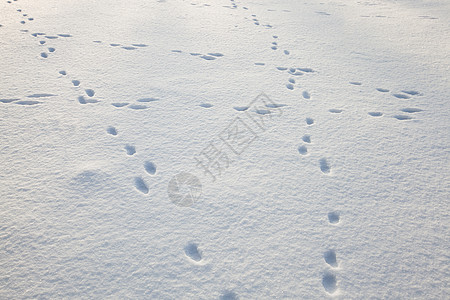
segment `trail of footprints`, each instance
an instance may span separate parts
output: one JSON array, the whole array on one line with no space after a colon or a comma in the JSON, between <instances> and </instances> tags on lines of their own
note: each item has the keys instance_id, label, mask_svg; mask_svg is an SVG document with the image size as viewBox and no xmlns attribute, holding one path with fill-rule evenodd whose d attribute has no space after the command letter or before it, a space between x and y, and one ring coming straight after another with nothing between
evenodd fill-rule
<instances>
[{"instance_id":1,"label":"trail of footprints","mask_svg":"<svg viewBox=\"0 0 450 300\"><path fill-rule=\"evenodd\" d=\"M148 194L149 192L149 187L145 180L144 180L143 176L136 176L134 179L134 185L136 189L140 192L144 194ZM143 164L143 169L147 174L148 175L152 176L156 175L157 170L156 166L153 162L149 161L145 161ZM128 156L132 156L137 153L136 152L136 148L134 145L126 144L123 148L125 152ZM118 131L115 127L111 126L110 126L106 128L106 132L111 135L113 136L117 136L118 135Z\"/></svg>"},{"instance_id":2,"label":"trail of footprints","mask_svg":"<svg viewBox=\"0 0 450 300\"><path fill-rule=\"evenodd\" d=\"M224 56L224 54L217 52L210 52L206 54L204 54L196 52L189 52L190 55L193 56L201 58L208 61L217 60L215 59L220 58ZM175 49L177 50L172 50L173 53L185 53L181 50Z\"/></svg>"},{"instance_id":3,"label":"trail of footprints","mask_svg":"<svg viewBox=\"0 0 450 300\"><path fill-rule=\"evenodd\" d=\"M338 288L335 270L339 265L335 249L328 249L323 253L323 258L329 269L322 275L322 284L325 291L330 294L334 294ZM296 79L299 76L316 73L314 69L307 67L289 67L277 66L276 70L288 73L288 78L284 85L289 90L293 91L299 89L304 100L311 100L311 94L306 90L302 90ZM71 38L70 34L62 34L48 35L44 33L37 32L30 34L38 40L41 47L47 47L46 51L41 51L40 56L45 59L57 50L48 43L58 38ZM53 94L38 93L26 96L28 100L22 100L18 98L10 98L0 99L0 103L6 104L31 105L43 103L35 99L43 99L54 96ZM95 91L91 88L81 89L82 82L77 79L68 79L73 87L79 89L83 93L77 97L80 104L98 103L98 100L94 99ZM149 97L137 99L136 103L124 102L116 102L111 105L118 108L126 107L136 110L147 109L149 104L161 100L158 98ZM186 256L192 263L200 263L203 259L203 254L197 243L188 243L183 250ZM186 54L208 61L212 61L223 57L223 53L217 52L200 53L194 52L184 52L180 50L172 50L173 53ZM147 47L149 45L136 43L129 45L118 43L107 43L97 40L95 43L129 51ZM312 136L306 133L301 138L302 142L297 149L301 156L307 156L309 152L308 148L313 142ZM149 187L144 176L135 176L133 184L136 190L144 194L149 194ZM392 97L401 100L408 100L416 96L422 96L419 92L412 90L402 90L398 92L391 93ZM407 107L400 110L403 114L393 116L399 120L411 120L410 114L421 112L420 108ZM156 165L150 161L145 161L142 165L142 172L151 177L157 174ZM329 175L331 171L331 165L325 157L318 160L318 166L324 175ZM122 151L128 156L134 156L137 151L135 145L125 144ZM328 218L330 225L337 225L341 218L337 212L329 212ZM279 39L277 35L273 35L270 47L273 51L279 50ZM237 295L231 291L223 291L220 299L237 299ZM254 13L250 19L257 26L261 26L269 29L273 27L268 24L263 25ZM111 126L106 128L107 133L112 136L116 136L120 133L115 127ZM22 14L22 24L33 19L19 9L17 11ZM374 117L381 117L384 113L377 111L369 111L368 115ZM248 110L248 106L234 106L235 111L242 112ZM306 117L305 121L308 128L314 124L314 119ZM238 7L234 0L230 0L230 5L226 8L237 9ZM375 88L378 93L390 93L390 90L383 88ZM333 108L328 113L339 114L344 110ZM263 115L271 112L269 110L260 109L255 112ZM267 104L268 108L285 106L285 104ZM203 103L199 105L204 108L211 108L213 104ZM286 49L279 53L283 55L290 55L290 51ZM362 86L360 82L353 81L349 83L354 86ZM68 77L66 70L62 70L58 73L63 76ZM265 66L264 62L256 62L255 66ZM330 14L323 12L315 12L318 14L327 16ZM248 10L247 6L241 9ZM28 32L25 28L22 32ZM202 6L210 6L206 4Z\"/></svg>"},{"instance_id":4,"label":"trail of footprints","mask_svg":"<svg viewBox=\"0 0 450 300\"><path fill-rule=\"evenodd\" d=\"M329 249L324 252L323 257L326 264L329 269L324 272L322 276L322 284L325 291L329 294L334 294L338 289L338 284L336 275L335 270L339 266L335 249ZM340 214L337 212L328 212L328 220L330 225L337 225L340 221Z\"/></svg>"},{"instance_id":5,"label":"trail of footprints","mask_svg":"<svg viewBox=\"0 0 450 300\"><path fill-rule=\"evenodd\" d=\"M389 89L377 87L375 90L380 93L385 94L391 93L390 95L395 98L401 100L413 100L413 98L419 96L423 96L423 94L415 90L409 90L405 89L397 92L391 92ZM400 114L396 114L392 117L401 121L413 119L412 114L418 113L424 111L419 108L410 107L406 107L399 110L402 112ZM377 111L369 111L368 114L373 117L379 117L383 116L383 112ZM360 86L363 84L360 82L349 82L351 85ZM402 113L406 113L408 115L402 114Z\"/></svg>"},{"instance_id":6,"label":"trail of footprints","mask_svg":"<svg viewBox=\"0 0 450 300\"><path fill-rule=\"evenodd\" d=\"M140 48L144 48L149 46L148 45L143 43L134 43L130 45L113 42L109 43L98 40L95 40L94 43L98 44L102 44L107 45L114 48L117 48L129 51L136 50Z\"/></svg>"}]
</instances>

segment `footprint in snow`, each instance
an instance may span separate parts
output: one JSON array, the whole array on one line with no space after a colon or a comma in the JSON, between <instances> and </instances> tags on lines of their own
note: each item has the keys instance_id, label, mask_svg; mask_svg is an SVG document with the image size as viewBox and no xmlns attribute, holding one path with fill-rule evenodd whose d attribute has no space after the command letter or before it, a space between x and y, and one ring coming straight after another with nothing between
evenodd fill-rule
<instances>
[{"instance_id":1,"label":"footprint in snow","mask_svg":"<svg viewBox=\"0 0 450 300\"><path fill-rule=\"evenodd\" d=\"M107 129L107 133L112 134L110 135L116 136L118 133L115 127L111 126L110 125Z\"/></svg>"},{"instance_id":2,"label":"footprint in snow","mask_svg":"<svg viewBox=\"0 0 450 300\"><path fill-rule=\"evenodd\" d=\"M329 212L328 215L328 219L330 224L338 224L340 221L340 214L337 212Z\"/></svg>"},{"instance_id":3,"label":"footprint in snow","mask_svg":"<svg viewBox=\"0 0 450 300\"><path fill-rule=\"evenodd\" d=\"M86 94L90 97L93 97L95 95L95 91L91 89L85 89Z\"/></svg>"},{"instance_id":4,"label":"footprint in snow","mask_svg":"<svg viewBox=\"0 0 450 300\"><path fill-rule=\"evenodd\" d=\"M321 158L319 161L321 171L325 174L329 174L331 172L331 168L329 164L326 159L327 158Z\"/></svg>"},{"instance_id":5,"label":"footprint in snow","mask_svg":"<svg viewBox=\"0 0 450 300\"><path fill-rule=\"evenodd\" d=\"M334 268L336 268L338 265L336 256L336 252L333 250L329 250L324 253L324 259L327 264Z\"/></svg>"},{"instance_id":6,"label":"footprint in snow","mask_svg":"<svg viewBox=\"0 0 450 300\"><path fill-rule=\"evenodd\" d=\"M130 145L126 145L124 148L126 151L128 156L129 154L130 156L135 154L136 152L135 146Z\"/></svg>"},{"instance_id":7,"label":"footprint in snow","mask_svg":"<svg viewBox=\"0 0 450 300\"><path fill-rule=\"evenodd\" d=\"M148 194L149 190L148 186L147 185L144 180L140 177L135 177L135 185L136 189L145 194Z\"/></svg>"},{"instance_id":8,"label":"footprint in snow","mask_svg":"<svg viewBox=\"0 0 450 300\"><path fill-rule=\"evenodd\" d=\"M198 245L194 243L190 243L186 246L185 246L184 250L187 257L196 262L198 262L202 260L202 254L200 250L198 249Z\"/></svg>"},{"instance_id":9,"label":"footprint in snow","mask_svg":"<svg viewBox=\"0 0 450 300\"><path fill-rule=\"evenodd\" d=\"M302 155L306 155L308 151L307 152L307 147L303 145L298 147L298 152Z\"/></svg>"},{"instance_id":10,"label":"footprint in snow","mask_svg":"<svg viewBox=\"0 0 450 300\"><path fill-rule=\"evenodd\" d=\"M222 300L237 300L239 299L236 293L228 291L225 292L221 295L219 299Z\"/></svg>"},{"instance_id":11,"label":"footprint in snow","mask_svg":"<svg viewBox=\"0 0 450 300\"><path fill-rule=\"evenodd\" d=\"M149 161L146 161L144 164L144 168L148 174L153 175L155 175L156 171L156 167L155 164Z\"/></svg>"},{"instance_id":12,"label":"footprint in snow","mask_svg":"<svg viewBox=\"0 0 450 300\"><path fill-rule=\"evenodd\" d=\"M337 282L336 275L332 274L333 273L326 272L323 276L322 280L322 284L324 288L329 294L333 294L337 289Z\"/></svg>"}]
</instances>

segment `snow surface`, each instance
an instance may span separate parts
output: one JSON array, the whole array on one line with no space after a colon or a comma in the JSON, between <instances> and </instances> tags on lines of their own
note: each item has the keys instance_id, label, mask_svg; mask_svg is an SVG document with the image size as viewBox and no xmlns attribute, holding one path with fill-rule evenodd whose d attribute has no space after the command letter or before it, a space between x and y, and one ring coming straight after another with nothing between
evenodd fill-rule
<instances>
[{"instance_id":1,"label":"snow surface","mask_svg":"<svg viewBox=\"0 0 450 300\"><path fill-rule=\"evenodd\" d=\"M375 0L371 1L281 0L149 0L46 0L2 0L0 4L0 180L0 299L36 298L135 299L449 299L449 142L450 2L445 0Z\"/></svg>"}]
</instances>

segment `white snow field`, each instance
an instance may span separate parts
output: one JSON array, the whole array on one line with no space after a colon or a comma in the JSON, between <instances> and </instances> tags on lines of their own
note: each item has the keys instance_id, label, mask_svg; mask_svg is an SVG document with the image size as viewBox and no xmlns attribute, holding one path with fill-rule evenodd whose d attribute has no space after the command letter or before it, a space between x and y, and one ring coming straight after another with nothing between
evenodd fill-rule
<instances>
[{"instance_id":1,"label":"white snow field","mask_svg":"<svg viewBox=\"0 0 450 300\"><path fill-rule=\"evenodd\" d=\"M450 1L444 0L107 0L1 0L0 13L0 299L415 299L450 299L449 212L450 185L449 162L450 132Z\"/></svg>"}]
</instances>

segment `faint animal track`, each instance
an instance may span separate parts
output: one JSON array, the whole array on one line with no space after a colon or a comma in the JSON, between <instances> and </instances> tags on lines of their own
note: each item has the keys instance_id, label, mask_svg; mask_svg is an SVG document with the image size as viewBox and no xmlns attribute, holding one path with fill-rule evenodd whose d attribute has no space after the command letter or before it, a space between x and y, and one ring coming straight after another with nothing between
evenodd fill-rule
<instances>
[{"instance_id":1,"label":"faint animal track","mask_svg":"<svg viewBox=\"0 0 450 300\"><path fill-rule=\"evenodd\" d=\"M56 49L52 47L49 47L48 50L50 52L55 52Z\"/></svg>"},{"instance_id":2,"label":"faint animal track","mask_svg":"<svg viewBox=\"0 0 450 300\"><path fill-rule=\"evenodd\" d=\"M328 293L333 294L337 289L337 283L336 276L333 274L328 272L323 275L322 282L324 288Z\"/></svg>"},{"instance_id":3,"label":"faint animal track","mask_svg":"<svg viewBox=\"0 0 450 300\"><path fill-rule=\"evenodd\" d=\"M303 91L302 96L304 97L302 98L309 99L310 99L310 95L307 91Z\"/></svg>"},{"instance_id":4,"label":"faint animal track","mask_svg":"<svg viewBox=\"0 0 450 300\"><path fill-rule=\"evenodd\" d=\"M154 163L147 161L144 163L144 167L147 173L151 175L154 175L156 172L156 167Z\"/></svg>"},{"instance_id":5,"label":"faint animal track","mask_svg":"<svg viewBox=\"0 0 450 300\"><path fill-rule=\"evenodd\" d=\"M121 45L116 43L111 43L110 46L116 47Z\"/></svg>"},{"instance_id":6,"label":"faint animal track","mask_svg":"<svg viewBox=\"0 0 450 300\"><path fill-rule=\"evenodd\" d=\"M64 76L67 75L67 72L63 70L59 71L59 75L60 74Z\"/></svg>"},{"instance_id":7,"label":"faint animal track","mask_svg":"<svg viewBox=\"0 0 450 300\"><path fill-rule=\"evenodd\" d=\"M307 152L307 147L303 145L298 147L298 152L302 155L306 155L308 151Z\"/></svg>"},{"instance_id":8,"label":"faint animal track","mask_svg":"<svg viewBox=\"0 0 450 300\"><path fill-rule=\"evenodd\" d=\"M265 105L266 107L271 108L276 108L288 106L285 104L269 103Z\"/></svg>"},{"instance_id":9,"label":"faint animal track","mask_svg":"<svg viewBox=\"0 0 450 300\"><path fill-rule=\"evenodd\" d=\"M328 215L328 219L330 224L338 224L340 221L340 214L337 212L329 212Z\"/></svg>"},{"instance_id":10,"label":"faint animal track","mask_svg":"<svg viewBox=\"0 0 450 300\"><path fill-rule=\"evenodd\" d=\"M132 46L139 47L146 47L149 45L143 44L132 44Z\"/></svg>"},{"instance_id":11,"label":"faint animal track","mask_svg":"<svg viewBox=\"0 0 450 300\"><path fill-rule=\"evenodd\" d=\"M321 158L319 161L321 171L325 174L329 174L331 170L331 168L328 163L326 159L327 158Z\"/></svg>"},{"instance_id":12,"label":"faint animal track","mask_svg":"<svg viewBox=\"0 0 450 300\"><path fill-rule=\"evenodd\" d=\"M48 54L44 52L43 52L39 55L44 58L48 58Z\"/></svg>"},{"instance_id":13,"label":"faint animal track","mask_svg":"<svg viewBox=\"0 0 450 300\"><path fill-rule=\"evenodd\" d=\"M225 56L221 53L208 53L208 55L216 57L220 57Z\"/></svg>"},{"instance_id":14,"label":"faint animal track","mask_svg":"<svg viewBox=\"0 0 450 300\"><path fill-rule=\"evenodd\" d=\"M149 189L147 185L141 177L135 177L135 185L136 189L137 189L141 192L148 195Z\"/></svg>"},{"instance_id":15,"label":"faint animal track","mask_svg":"<svg viewBox=\"0 0 450 300\"><path fill-rule=\"evenodd\" d=\"M95 95L95 91L91 89L85 89L86 94L90 97L93 97Z\"/></svg>"},{"instance_id":16,"label":"faint animal track","mask_svg":"<svg viewBox=\"0 0 450 300\"><path fill-rule=\"evenodd\" d=\"M306 118L306 120L305 120L307 124L307 125L311 125L314 124L314 120L311 118Z\"/></svg>"},{"instance_id":17,"label":"faint animal track","mask_svg":"<svg viewBox=\"0 0 450 300\"><path fill-rule=\"evenodd\" d=\"M240 107L238 106L233 107L235 110L240 111L246 111L249 107L248 106L244 106Z\"/></svg>"},{"instance_id":18,"label":"faint animal track","mask_svg":"<svg viewBox=\"0 0 450 300\"><path fill-rule=\"evenodd\" d=\"M38 42L41 44L42 45L46 43L47 42L42 40Z\"/></svg>"},{"instance_id":19,"label":"faint animal track","mask_svg":"<svg viewBox=\"0 0 450 300\"><path fill-rule=\"evenodd\" d=\"M335 267L339 266L338 265L336 257L336 254L334 250L329 250L324 253L324 259L326 263L335 268Z\"/></svg>"},{"instance_id":20,"label":"faint animal track","mask_svg":"<svg viewBox=\"0 0 450 300\"><path fill-rule=\"evenodd\" d=\"M344 110L338 109L329 109L329 112L332 113L340 113Z\"/></svg>"},{"instance_id":21,"label":"faint animal track","mask_svg":"<svg viewBox=\"0 0 450 300\"><path fill-rule=\"evenodd\" d=\"M128 108L135 110L143 110L148 108L148 106L142 105L132 104L134 105L129 105Z\"/></svg>"},{"instance_id":22,"label":"faint animal track","mask_svg":"<svg viewBox=\"0 0 450 300\"><path fill-rule=\"evenodd\" d=\"M404 115L396 115L393 117L399 120L408 120L412 119L412 117Z\"/></svg>"},{"instance_id":23,"label":"faint animal track","mask_svg":"<svg viewBox=\"0 0 450 300\"><path fill-rule=\"evenodd\" d=\"M350 84L359 86L363 84L360 82L349 82Z\"/></svg>"},{"instance_id":24,"label":"faint animal track","mask_svg":"<svg viewBox=\"0 0 450 300\"><path fill-rule=\"evenodd\" d=\"M302 138L303 141L307 143L311 143L311 139L310 135L304 135Z\"/></svg>"},{"instance_id":25,"label":"faint animal track","mask_svg":"<svg viewBox=\"0 0 450 300\"><path fill-rule=\"evenodd\" d=\"M284 54L287 55L291 54L290 53L288 50L284 50Z\"/></svg>"},{"instance_id":26,"label":"faint animal track","mask_svg":"<svg viewBox=\"0 0 450 300\"><path fill-rule=\"evenodd\" d=\"M46 97L57 96L53 94L41 93L37 93L39 94L34 94L26 96L29 98L39 98Z\"/></svg>"},{"instance_id":27,"label":"faint animal track","mask_svg":"<svg viewBox=\"0 0 450 300\"><path fill-rule=\"evenodd\" d=\"M20 101L14 102L15 104L22 105L35 105L41 103L41 102L34 100L24 100Z\"/></svg>"},{"instance_id":28,"label":"faint animal track","mask_svg":"<svg viewBox=\"0 0 450 300\"><path fill-rule=\"evenodd\" d=\"M119 108L122 107L126 106L130 103L126 103L125 102L121 103L112 103L112 105Z\"/></svg>"},{"instance_id":29,"label":"faint animal track","mask_svg":"<svg viewBox=\"0 0 450 300\"><path fill-rule=\"evenodd\" d=\"M288 81L293 84L295 84L295 79L291 78L289 78Z\"/></svg>"},{"instance_id":30,"label":"faint animal track","mask_svg":"<svg viewBox=\"0 0 450 300\"><path fill-rule=\"evenodd\" d=\"M173 52L178 53L182 53L182 51L180 50L170 50Z\"/></svg>"},{"instance_id":31,"label":"faint animal track","mask_svg":"<svg viewBox=\"0 0 450 300\"><path fill-rule=\"evenodd\" d=\"M256 64L255 62L255 65L262 66L266 65L264 64L266 63L261 63L257 62Z\"/></svg>"},{"instance_id":32,"label":"faint animal track","mask_svg":"<svg viewBox=\"0 0 450 300\"><path fill-rule=\"evenodd\" d=\"M202 54L200 53L190 53L190 55L194 56L198 56ZM173 52L174 52L174 51L173 50ZM181 51L180 50L180 52L181 52Z\"/></svg>"},{"instance_id":33,"label":"faint animal track","mask_svg":"<svg viewBox=\"0 0 450 300\"><path fill-rule=\"evenodd\" d=\"M12 98L10 99L0 99L0 102L5 103L10 103L21 99L17 98Z\"/></svg>"},{"instance_id":34,"label":"faint animal track","mask_svg":"<svg viewBox=\"0 0 450 300\"><path fill-rule=\"evenodd\" d=\"M200 250L198 249L198 245L194 243L189 243L184 249L186 255L191 259L196 262L198 262L202 260L202 254Z\"/></svg>"},{"instance_id":35,"label":"faint animal track","mask_svg":"<svg viewBox=\"0 0 450 300\"><path fill-rule=\"evenodd\" d=\"M388 89L380 88L376 88L376 90L380 92L385 93L389 92L389 90Z\"/></svg>"},{"instance_id":36,"label":"faint animal track","mask_svg":"<svg viewBox=\"0 0 450 300\"><path fill-rule=\"evenodd\" d=\"M120 48L127 50L136 50L137 48L138 47L128 46L123 46Z\"/></svg>"},{"instance_id":37,"label":"faint animal track","mask_svg":"<svg viewBox=\"0 0 450 300\"><path fill-rule=\"evenodd\" d=\"M147 98L142 98L137 100L137 102L144 102L144 103L157 101L161 99L157 98L154 98L151 97Z\"/></svg>"},{"instance_id":38,"label":"faint animal track","mask_svg":"<svg viewBox=\"0 0 450 300\"><path fill-rule=\"evenodd\" d=\"M289 68L285 67L276 67L278 70L283 71L287 70Z\"/></svg>"},{"instance_id":39,"label":"faint animal track","mask_svg":"<svg viewBox=\"0 0 450 300\"><path fill-rule=\"evenodd\" d=\"M383 113L379 112L368 112L369 115L375 117L379 117L383 115Z\"/></svg>"},{"instance_id":40,"label":"faint animal track","mask_svg":"<svg viewBox=\"0 0 450 300\"><path fill-rule=\"evenodd\" d=\"M225 292L221 295L219 299L222 300L237 300L239 299L236 293L228 291Z\"/></svg>"},{"instance_id":41,"label":"faint animal track","mask_svg":"<svg viewBox=\"0 0 450 300\"><path fill-rule=\"evenodd\" d=\"M135 154L136 152L135 146L130 145L126 145L124 148L126 151L128 156L129 154L130 156Z\"/></svg>"},{"instance_id":42,"label":"faint animal track","mask_svg":"<svg viewBox=\"0 0 450 300\"><path fill-rule=\"evenodd\" d=\"M272 46L271 49L273 50L277 50L278 49L277 46Z\"/></svg>"},{"instance_id":43,"label":"faint animal track","mask_svg":"<svg viewBox=\"0 0 450 300\"><path fill-rule=\"evenodd\" d=\"M87 99L83 96L79 96L78 99L79 103L83 104L87 104L89 103L93 104L94 103L98 103L99 101L95 99Z\"/></svg>"},{"instance_id":44,"label":"faint animal track","mask_svg":"<svg viewBox=\"0 0 450 300\"><path fill-rule=\"evenodd\" d=\"M294 89L294 85L290 83L286 84L286 86L289 90L293 90Z\"/></svg>"},{"instance_id":45,"label":"faint animal track","mask_svg":"<svg viewBox=\"0 0 450 300\"><path fill-rule=\"evenodd\" d=\"M45 35L45 33L42 33L38 32L36 33L30 34L35 37L42 35Z\"/></svg>"},{"instance_id":46,"label":"faint animal track","mask_svg":"<svg viewBox=\"0 0 450 300\"><path fill-rule=\"evenodd\" d=\"M416 108L404 108L400 110L407 113L414 113L423 111L422 109Z\"/></svg>"},{"instance_id":47,"label":"faint animal track","mask_svg":"<svg viewBox=\"0 0 450 300\"><path fill-rule=\"evenodd\" d=\"M203 55L199 57L202 58L206 60L214 60L217 58L215 57L206 55Z\"/></svg>"},{"instance_id":48,"label":"faint animal track","mask_svg":"<svg viewBox=\"0 0 450 300\"><path fill-rule=\"evenodd\" d=\"M200 106L204 108L211 108L213 105L209 103L203 103L198 106Z\"/></svg>"},{"instance_id":49,"label":"faint animal track","mask_svg":"<svg viewBox=\"0 0 450 300\"><path fill-rule=\"evenodd\" d=\"M401 99L409 99L410 97L410 96L402 94L396 93L392 95L395 97Z\"/></svg>"},{"instance_id":50,"label":"faint animal track","mask_svg":"<svg viewBox=\"0 0 450 300\"><path fill-rule=\"evenodd\" d=\"M270 110L262 109L257 109L254 111L258 114L263 115L270 114L271 112Z\"/></svg>"},{"instance_id":51,"label":"faint animal track","mask_svg":"<svg viewBox=\"0 0 450 300\"><path fill-rule=\"evenodd\" d=\"M315 71L311 68L297 68L298 70L306 73L314 73Z\"/></svg>"},{"instance_id":52,"label":"faint animal track","mask_svg":"<svg viewBox=\"0 0 450 300\"><path fill-rule=\"evenodd\" d=\"M72 37L72 35L68 34L57 34L58 36L63 37Z\"/></svg>"},{"instance_id":53,"label":"faint animal track","mask_svg":"<svg viewBox=\"0 0 450 300\"><path fill-rule=\"evenodd\" d=\"M402 90L401 92L414 96L415 95L419 95L421 94L417 91L411 90Z\"/></svg>"},{"instance_id":54,"label":"faint animal track","mask_svg":"<svg viewBox=\"0 0 450 300\"><path fill-rule=\"evenodd\" d=\"M107 129L107 132L112 135L116 136L118 133L115 127L111 126L110 125Z\"/></svg>"},{"instance_id":55,"label":"faint animal track","mask_svg":"<svg viewBox=\"0 0 450 300\"><path fill-rule=\"evenodd\" d=\"M75 86L79 86L80 85L80 81L78 80L72 80L72 84Z\"/></svg>"},{"instance_id":56,"label":"faint animal track","mask_svg":"<svg viewBox=\"0 0 450 300\"><path fill-rule=\"evenodd\" d=\"M45 38L50 39L56 39L59 37L57 36L51 36L45 35Z\"/></svg>"}]
</instances>

